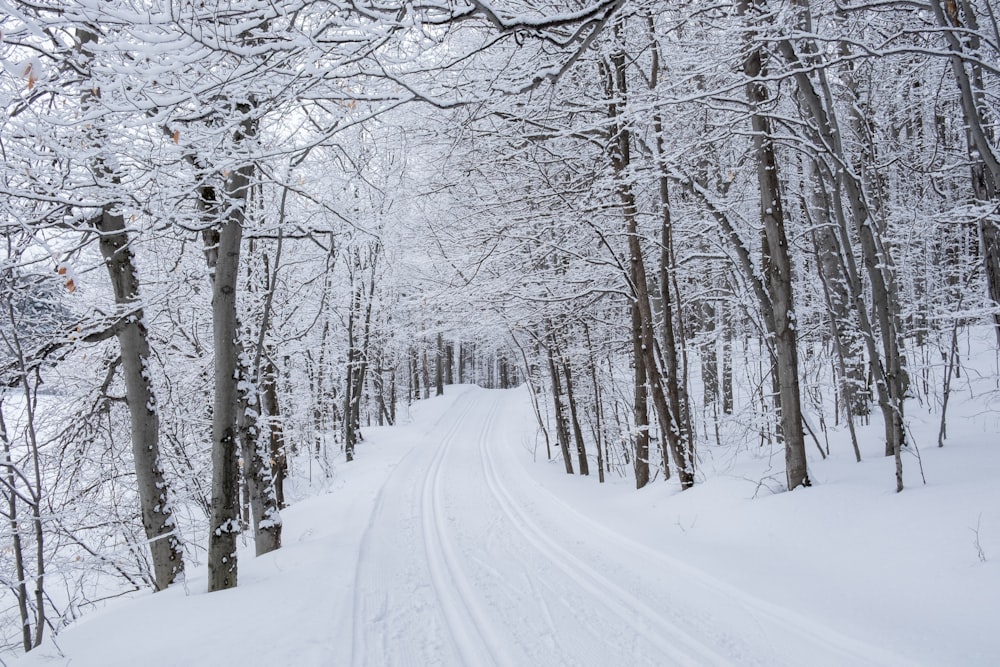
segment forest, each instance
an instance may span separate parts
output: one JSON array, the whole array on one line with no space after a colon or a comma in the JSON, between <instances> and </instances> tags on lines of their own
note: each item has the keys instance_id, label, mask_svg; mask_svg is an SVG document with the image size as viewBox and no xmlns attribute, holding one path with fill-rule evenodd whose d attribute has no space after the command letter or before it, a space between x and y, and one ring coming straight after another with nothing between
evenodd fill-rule
<instances>
[{"instance_id":1,"label":"forest","mask_svg":"<svg viewBox=\"0 0 1000 667\"><path fill-rule=\"evenodd\" d=\"M918 449L947 446L950 402L964 377L987 378L975 400L994 402L1000 379L1000 25L994 0L571 0L239 0L0 0L0 214L5 252L0 268L0 643L7 652L28 652L106 599L181 582L189 565L207 563L209 592L238 586L238 540L263 554L282 547L282 509L352 470L349 461L365 457L365 429L399 422L406 407L459 384L529 388L541 457L592 481L595 495L610 478L689 489L704 481L700 465L707 451L780 451L775 490L809 494L809 457L827 458L833 435L861 462L860 428L877 425L880 453L894 461L886 487L902 494L920 480ZM934 430L912 431L910 411L935 414ZM973 338L987 347L987 366L970 362Z\"/></svg>"}]
</instances>

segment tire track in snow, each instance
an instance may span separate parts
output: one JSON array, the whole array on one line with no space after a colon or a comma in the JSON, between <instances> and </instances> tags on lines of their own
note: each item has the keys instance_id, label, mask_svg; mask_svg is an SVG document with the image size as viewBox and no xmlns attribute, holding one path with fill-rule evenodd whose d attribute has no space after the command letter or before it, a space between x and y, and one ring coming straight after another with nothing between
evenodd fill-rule
<instances>
[{"instance_id":1,"label":"tire track in snow","mask_svg":"<svg viewBox=\"0 0 1000 667\"><path fill-rule=\"evenodd\" d=\"M462 413L444 437L427 473L423 488L421 514L423 522L424 544L431 577L455 645L465 665L503 665L510 664L502 648L502 644L492 630L490 620L461 567L460 560L448 535L447 520L442 503L442 476L443 464L448 451L453 446L468 420L474 403L470 403L470 407Z\"/></svg>"},{"instance_id":2,"label":"tire track in snow","mask_svg":"<svg viewBox=\"0 0 1000 667\"><path fill-rule=\"evenodd\" d=\"M488 487L501 509L518 532L542 555L576 582L578 586L591 594L596 602L610 608L622 619L627 619L642 637L657 648L672 664L696 667L707 665L731 665L731 660L700 641L664 617L656 610L616 583L548 536L534 520L523 511L498 474L492 449L489 445L495 419L500 407L500 399L495 398L483 427L479 442L483 469Z\"/></svg>"},{"instance_id":3,"label":"tire track in snow","mask_svg":"<svg viewBox=\"0 0 1000 667\"><path fill-rule=\"evenodd\" d=\"M868 643L842 634L792 610L759 598L731 584L624 535L591 518L536 481L525 475L526 480L544 494L547 500L560 507L561 513L575 521L585 533L602 535L605 542L613 543L630 555L629 561L650 563L682 575L688 583L693 582L743 608L764 629L764 622L784 632L793 631L810 648L821 647L834 657L834 662L828 664L860 666L915 667L912 661ZM499 482L492 454L484 451L484 465L488 455L493 479ZM545 536L544 531L521 511L520 516L530 523L537 534ZM787 639L779 635L779 639L783 644ZM504 488L509 498L511 494Z\"/></svg>"},{"instance_id":4,"label":"tire track in snow","mask_svg":"<svg viewBox=\"0 0 1000 667\"><path fill-rule=\"evenodd\" d=\"M353 581L353 629L351 641L351 664L357 667L370 664L383 664L392 650L411 648L392 645L399 636L386 637L385 626L391 611L389 598L392 591L387 588L383 579L374 582L364 577L363 570L372 566L373 543L385 517L383 511L387 494L401 490L402 484L420 463L420 457L427 455L427 446L439 445L420 483L422 498L428 480L439 465L439 455L476 405L467 391L458 397L450 409L439 416L423 435L429 442L424 445L418 445L401 460L380 486L360 543ZM438 442L430 441L448 420L452 422ZM403 655L403 661L413 660L416 667L420 660L420 655ZM439 599L444 595L437 583L433 583L434 593ZM419 537L411 546L416 547L419 541L426 542L426 537ZM450 625L452 621L442 607L446 623ZM433 571L433 566L428 561L428 570ZM427 557L430 562L431 556L429 551ZM449 628L449 633L454 636L454 632Z\"/></svg>"}]
</instances>

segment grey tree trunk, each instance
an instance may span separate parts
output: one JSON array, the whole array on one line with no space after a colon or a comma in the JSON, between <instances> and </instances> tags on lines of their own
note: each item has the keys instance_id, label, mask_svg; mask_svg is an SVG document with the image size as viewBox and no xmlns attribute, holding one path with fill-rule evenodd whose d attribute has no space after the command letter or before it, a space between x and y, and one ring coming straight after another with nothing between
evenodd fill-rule
<instances>
[{"instance_id":1,"label":"grey tree trunk","mask_svg":"<svg viewBox=\"0 0 1000 667\"><path fill-rule=\"evenodd\" d=\"M588 362L594 399L594 411L595 425L593 430L597 452L597 462L599 483L605 483L605 459L603 443L603 418L602 393L597 374L597 361L589 329L584 320L583 329L588 352Z\"/></svg>"},{"instance_id":2,"label":"grey tree trunk","mask_svg":"<svg viewBox=\"0 0 1000 667\"><path fill-rule=\"evenodd\" d=\"M254 533L255 554L259 556L279 548L281 544L281 531L282 525L271 465L272 456L267 443L260 433L259 418L262 407L259 398L262 394L257 385L257 380L247 364L248 360L241 345L237 344L237 371L243 388L239 390L239 396L236 416L241 455L243 463L243 477Z\"/></svg>"},{"instance_id":3,"label":"grey tree trunk","mask_svg":"<svg viewBox=\"0 0 1000 667\"><path fill-rule=\"evenodd\" d=\"M114 292L118 319L116 330L121 353L122 368L126 389L126 403L129 409L132 447L143 527L149 543L157 590L165 589L184 572L183 549L171 507L169 486L165 480L159 453L159 415L149 367L150 346L139 296L139 285L120 208L108 205L95 222L95 227L100 235L99 245Z\"/></svg>"},{"instance_id":4,"label":"grey tree trunk","mask_svg":"<svg viewBox=\"0 0 1000 667\"><path fill-rule=\"evenodd\" d=\"M355 396L356 379L361 361L361 355L356 327L361 305L361 295L362 287L359 285L355 287L351 305L349 309L347 330L348 334L347 371L344 389L344 418L343 425L345 458L347 462L353 461L356 446L358 439L358 425L353 418L355 402L360 401L360 396Z\"/></svg>"},{"instance_id":5,"label":"grey tree trunk","mask_svg":"<svg viewBox=\"0 0 1000 667\"><path fill-rule=\"evenodd\" d=\"M669 193L669 180L666 173L662 118L658 113L653 119L660 173L659 182L659 192L661 220L659 274L662 308L661 318L662 332L660 348L666 375L667 394L671 411L676 424L677 440L676 449L685 453L693 469L695 457L694 430L691 423L690 399L687 387L687 359L682 326L675 326L675 320L683 323L683 314L680 307L681 297L674 269L673 244L673 226Z\"/></svg>"},{"instance_id":6,"label":"grey tree trunk","mask_svg":"<svg viewBox=\"0 0 1000 667\"><path fill-rule=\"evenodd\" d=\"M868 397L864 388L866 382L859 337L853 325L851 300L837 231L829 215L825 200L813 208L813 214L820 218L814 221L813 244L817 261L817 270L822 287L830 325L830 332L837 356L836 368L839 382L839 391L847 417L868 415L869 409ZM813 177L818 180L823 177L816 170Z\"/></svg>"},{"instance_id":7,"label":"grey tree trunk","mask_svg":"<svg viewBox=\"0 0 1000 667\"><path fill-rule=\"evenodd\" d=\"M662 330L661 351L666 377L667 392L671 410L677 425L678 448L685 452L693 468L695 457L695 435L691 421L690 398L687 386L687 356L683 326L674 324L683 322L682 301L675 268L672 209L670 199L663 117L658 110L653 116L654 145L657 168L659 172L658 189L661 223L660 230L659 281L662 305L661 322ZM653 20L650 16L647 24L651 38L652 58L650 69L650 87L654 92L658 86L660 70L660 53Z\"/></svg>"},{"instance_id":8,"label":"grey tree trunk","mask_svg":"<svg viewBox=\"0 0 1000 667\"><path fill-rule=\"evenodd\" d=\"M566 473L572 475L574 471L569 450L570 433L562 401L562 391L557 362L555 356L559 352L549 347L547 350L553 396L557 438L561 453L564 462Z\"/></svg>"},{"instance_id":9,"label":"grey tree trunk","mask_svg":"<svg viewBox=\"0 0 1000 667\"><path fill-rule=\"evenodd\" d=\"M575 398L571 367L568 359L564 357L562 363L565 379L567 402L571 419L578 458L579 471L580 475L589 475L589 465L584 437L578 416L577 407L577 403Z\"/></svg>"},{"instance_id":10,"label":"grey tree trunk","mask_svg":"<svg viewBox=\"0 0 1000 667\"><path fill-rule=\"evenodd\" d=\"M142 523L149 546L157 591L166 588L184 572L183 548L172 511L169 486L165 480L159 452L159 414L149 366L150 348L140 296L138 279L120 202L108 202L103 205L101 213L92 222L99 236L99 246L114 293L116 312L115 333L120 346L121 363L126 389L126 402L130 415L130 432ZM91 168L96 182L116 189L121 184L120 175L113 172L98 155L92 160ZM96 31L81 27L78 31L80 51L88 64L94 57L91 50L98 40ZM99 145L107 140L100 123L90 127L92 143ZM90 107L96 103L99 93L95 85L82 98L83 107Z\"/></svg>"},{"instance_id":11,"label":"grey tree trunk","mask_svg":"<svg viewBox=\"0 0 1000 667\"><path fill-rule=\"evenodd\" d=\"M12 538L11 549L13 560L13 573L15 584L10 586L16 598L21 624L21 634L22 648L26 654L33 648L31 618L29 611L28 576L25 564L25 550L21 534L24 529L18 518L18 501L21 495L18 491L18 481L12 455L12 449L2 408L3 396L0 396L0 442L3 446L4 461L3 468L5 491L7 498L6 518Z\"/></svg>"},{"instance_id":12,"label":"grey tree trunk","mask_svg":"<svg viewBox=\"0 0 1000 667\"><path fill-rule=\"evenodd\" d=\"M236 298L242 225L242 209L236 208L235 201L230 208L230 217L222 224L218 234L217 259L213 283L213 335L215 356L213 417L212 422L212 460L213 468L208 561L208 592L231 588L237 585L237 564L236 541L240 531L239 516L239 486L238 445L236 432L238 399L237 376L237 327Z\"/></svg>"},{"instance_id":13,"label":"grey tree trunk","mask_svg":"<svg viewBox=\"0 0 1000 667\"><path fill-rule=\"evenodd\" d=\"M760 110L770 98L767 87L761 79L765 54L759 44L755 43L754 18L749 16L748 9L757 7L744 0L740 6L741 13L749 19L747 38L748 52L743 64L744 73L747 77L746 94L749 103L760 198L760 213L764 228L766 261L764 271L772 312L775 360L781 407L780 422L785 448L787 489L810 485L806 463L800 399L795 316L792 289L791 265L785 228L778 169L770 120Z\"/></svg>"},{"instance_id":14,"label":"grey tree trunk","mask_svg":"<svg viewBox=\"0 0 1000 667\"><path fill-rule=\"evenodd\" d=\"M455 360L454 349L454 343L450 340L445 343L445 384L450 385L454 384L454 364Z\"/></svg>"},{"instance_id":15,"label":"grey tree trunk","mask_svg":"<svg viewBox=\"0 0 1000 667\"><path fill-rule=\"evenodd\" d=\"M283 484L288 471L287 454L282 429L279 421L280 417L280 411L277 392L277 374L272 361L268 358L262 374L261 394L263 398L262 405L268 424L269 449L272 463L271 468L274 484L275 500L279 509L286 507Z\"/></svg>"},{"instance_id":16,"label":"grey tree trunk","mask_svg":"<svg viewBox=\"0 0 1000 667\"><path fill-rule=\"evenodd\" d=\"M734 407L733 372L733 338L734 334L732 320L732 306L726 305L722 323L724 327L722 349L722 378L721 382L722 408L724 414L732 414Z\"/></svg>"},{"instance_id":17,"label":"grey tree trunk","mask_svg":"<svg viewBox=\"0 0 1000 667\"><path fill-rule=\"evenodd\" d=\"M633 386L634 394L633 409L635 425L634 446L634 470L637 490L648 484L650 478L649 467L649 429L647 381L645 367L645 358L642 351L642 321L637 304L633 302L630 308L632 323L633 365L634 373Z\"/></svg>"},{"instance_id":18,"label":"grey tree trunk","mask_svg":"<svg viewBox=\"0 0 1000 667\"><path fill-rule=\"evenodd\" d=\"M253 168L252 164L245 164L229 172L225 184L225 202L221 207L214 197L214 192L205 192L201 198L202 209L216 225L217 239L215 248L207 247L210 267L214 256L215 264L212 279L213 341L215 356L213 417L212 422L212 458L213 468L208 559L208 592L236 587L238 574L236 544L239 531L239 480L237 424L239 397L237 374L238 362L238 326L236 301L243 227ZM234 137L234 144L239 145L255 136L254 121L247 119ZM244 104L239 108L245 118L249 118L249 106Z\"/></svg>"},{"instance_id":19,"label":"grey tree trunk","mask_svg":"<svg viewBox=\"0 0 1000 667\"><path fill-rule=\"evenodd\" d=\"M435 361L435 396L442 396L444 392L445 377L444 372L444 360L445 354L442 334L438 332L437 339L437 347Z\"/></svg>"}]
</instances>

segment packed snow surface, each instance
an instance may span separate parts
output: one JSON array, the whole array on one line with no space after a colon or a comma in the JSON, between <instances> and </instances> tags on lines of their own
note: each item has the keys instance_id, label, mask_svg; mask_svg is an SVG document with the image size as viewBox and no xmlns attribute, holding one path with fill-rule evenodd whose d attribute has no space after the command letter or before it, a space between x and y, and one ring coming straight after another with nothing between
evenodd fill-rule
<instances>
[{"instance_id":1,"label":"packed snow surface","mask_svg":"<svg viewBox=\"0 0 1000 667\"><path fill-rule=\"evenodd\" d=\"M679 493L673 480L658 480L641 492L614 474L602 487L593 478L567 477L560 461L547 462L525 389L494 391L458 385L441 398L420 402L407 425L367 430L356 461L340 467L333 490L286 509L284 547L255 560L250 546L241 553L239 588L207 595L204 567L190 569L187 581L165 592L119 601L86 618L16 664L109 667L160 666L607 665L996 665L1000 659L1000 454L995 442L996 415L952 437L947 448L921 451L928 482L922 484L915 457L907 459L907 490L895 495L892 461L878 456L878 434L867 432L866 460L858 465L846 447L824 462L811 461L814 488L774 494L782 460L746 449L739 464L728 450L703 445L702 468L713 472L692 490Z\"/></svg>"}]
</instances>

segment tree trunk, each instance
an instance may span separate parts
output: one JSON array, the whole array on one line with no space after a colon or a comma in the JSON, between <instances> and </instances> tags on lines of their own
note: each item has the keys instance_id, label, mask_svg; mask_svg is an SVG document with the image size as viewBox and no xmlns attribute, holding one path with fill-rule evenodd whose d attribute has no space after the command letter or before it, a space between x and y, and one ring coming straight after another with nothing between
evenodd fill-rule
<instances>
[{"instance_id":1,"label":"tree trunk","mask_svg":"<svg viewBox=\"0 0 1000 667\"><path fill-rule=\"evenodd\" d=\"M417 356L417 352L415 348L411 348L411 352L409 356L410 368L410 393L412 400L420 400L420 384L418 363Z\"/></svg>"},{"instance_id":2,"label":"tree trunk","mask_svg":"<svg viewBox=\"0 0 1000 667\"><path fill-rule=\"evenodd\" d=\"M562 402L562 389L557 364L555 357L557 351L547 347L549 367L552 384L557 437L562 457L564 462L566 473L572 475L574 471L569 451L569 432Z\"/></svg>"},{"instance_id":3,"label":"tree trunk","mask_svg":"<svg viewBox=\"0 0 1000 667\"><path fill-rule=\"evenodd\" d=\"M444 347L442 334L438 332L437 339L437 346L435 360L435 383L436 387L435 396L442 396L444 392L444 385L445 381L444 370Z\"/></svg>"},{"instance_id":4,"label":"tree trunk","mask_svg":"<svg viewBox=\"0 0 1000 667\"><path fill-rule=\"evenodd\" d=\"M427 400L430 396L430 375L428 361L426 341L422 341L421 366L421 371L423 386L423 398Z\"/></svg>"},{"instance_id":5,"label":"tree trunk","mask_svg":"<svg viewBox=\"0 0 1000 667\"><path fill-rule=\"evenodd\" d=\"M277 393L277 375L272 361L268 359L262 373L262 380L261 393L263 397L263 407L267 420L268 425L269 449L272 463L271 468L274 484L275 498L279 509L286 507L283 484L288 471L287 453L280 421L280 412Z\"/></svg>"},{"instance_id":6,"label":"tree trunk","mask_svg":"<svg viewBox=\"0 0 1000 667\"><path fill-rule=\"evenodd\" d=\"M588 353L588 364L590 368L591 381L594 394L594 410L595 426L594 430L595 444L597 451L597 460L599 483L605 483L605 460L603 442L603 420L602 393L597 374L597 362L589 329L585 321L583 327Z\"/></svg>"},{"instance_id":7,"label":"tree trunk","mask_svg":"<svg viewBox=\"0 0 1000 667\"><path fill-rule=\"evenodd\" d=\"M455 362L454 345L453 341L450 340L445 343L445 384L450 385L454 384L454 368Z\"/></svg>"},{"instance_id":8,"label":"tree trunk","mask_svg":"<svg viewBox=\"0 0 1000 667\"><path fill-rule=\"evenodd\" d=\"M694 430L691 423L690 400L686 381L687 375L687 361L683 326L678 337L674 321L683 322L680 306L681 298L674 270L673 243L673 228L669 195L669 183L664 162L666 149L663 143L663 127L661 115L657 113L654 117L654 130L656 134L657 155L660 161L659 195L661 211L661 222L660 283L662 306L662 340L661 349L666 375L667 392L671 411L676 423L677 435L676 449L685 453L693 474L694 459Z\"/></svg>"},{"instance_id":9,"label":"tree trunk","mask_svg":"<svg viewBox=\"0 0 1000 667\"><path fill-rule=\"evenodd\" d=\"M770 119L760 111L769 98L766 84L760 80L763 70L764 52L756 42L752 16L748 16L751 0L742 0L739 11L751 20L747 40L748 52L742 66L747 77L746 93L750 108L760 199L760 214L764 229L766 258L764 273L771 305L776 369L780 390L780 424L785 446L787 489L791 490L810 483L807 471L800 399L795 316L792 294L791 263L785 229L778 170Z\"/></svg>"},{"instance_id":10,"label":"tree trunk","mask_svg":"<svg viewBox=\"0 0 1000 667\"><path fill-rule=\"evenodd\" d=\"M580 475L585 475L589 476L589 464L587 456L586 447L577 412L577 407L573 389L572 373L569 360L564 358L562 361L562 365L565 378L567 402L569 409L577 452Z\"/></svg>"},{"instance_id":11,"label":"tree trunk","mask_svg":"<svg viewBox=\"0 0 1000 667\"><path fill-rule=\"evenodd\" d=\"M12 449L2 408L3 395L0 395L0 442L2 442L4 457L3 472L7 505L6 517L12 538L11 547L13 558L13 572L15 584L10 585L16 597L21 625L21 633L22 647L25 653L29 652L33 647L31 627L31 619L29 613L28 576L25 564L25 553L21 534L23 527L18 518L18 499L22 496L18 489L18 480L13 462Z\"/></svg>"},{"instance_id":12,"label":"tree trunk","mask_svg":"<svg viewBox=\"0 0 1000 667\"><path fill-rule=\"evenodd\" d=\"M131 441L143 527L149 545L157 590L162 590L174 582L184 569L182 545L172 511L169 486L165 480L159 452L159 414L149 366L150 346L139 291L139 285L121 205L117 202L108 202L102 208L101 214L94 219L94 226L99 236L99 246L113 289L118 320L115 325L120 352L130 419ZM95 157L92 167L98 183L120 186L120 176L111 170L100 157ZM78 32L81 50L89 63L94 57L89 48L98 41L96 32L81 28ZM97 126L91 129L93 142L98 145L106 139L101 128ZM95 89L84 94L83 106L91 107L99 94Z\"/></svg>"},{"instance_id":13,"label":"tree trunk","mask_svg":"<svg viewBox=\"0 0 1000 667\"><path fill-rule=\"evenodd\" d=\"M344 388L343 426L345 458L347 462L353 461L355 449L357 442L357 429L359 425L354 418L354 407L356 402L360 400L360 396L355 395L361 357L356 329L358 316L360 315L362 286L358 284L354 290L351 304L349 308L347 329L348 337L348 344L346 378Z\"/></svg>"},{"instance_id":14,"label":"tree trunk","mask_svg":"<svg viewBox=\"0 0 1000 667\"><path fill-rule=\"evenodd\" d=\"M794 76L801 99L814 122L816 132L835 160L835 174L839 187L834 189L834 212L838 220L849 286L861 329L865 332L885 427L886 455L896 457L897 490L902 490L901 449L905 440L904 431L903 398L907 381L899 336L898 303L893 271L894 264L886 246L878 236L878 232L867 206L863 187L844 148L833 102L834 97L824 70L820 68L817 74L823 96L818 93L809 76L810 68L801 63L792 43L785 38L777 43L781 53L794 68ZM851 252L844 211L849 209L861 247L862 254L872 293L872 306L878 322L882 354L876 348L873 328L868 321L861 282ZM852 104L851 109L853 123L860 128L863 123L857 104ZM809 21L807 4L799 2L800 22ZM853 93L853 83L850 73L842 75ZM842 201L842 196L847 196L847 208Z\"/></svg>"},{"instance_id":15,"label":"tree trunk","mask_svg":"<svg viewBox=\"0 0 1000 667\"><path fill-rule=\"evenodd\" d=\"M732 306L726 305L724 313L723 324L724 328L722 348L722 409L724 414L732 414L734 407L733 374L733 344L734 329L732 321Z\"/></svg>"},{"instance_id":16,"label":"tree trunk","mask_svg":"<svg viewBox=\"0 0 1000 667\"><path fill-rule=\"evenodd\" d=\"M630 309L632 318L633 367L634 371L633 389L634 395L633 409L635 425L634 446L634 470L637 489L641 489L648 484L650 478L649 467L649 435L648 394L644 355L642 351L642 322L637 304L633 302Z\"/></svg>"},{"instance_id":17,"label":"tree trunk","mask_svg":"<svg viewBox=\"0 0 1000 667\"><path fill-rule=\"evenodd\" d=\"M222 225L218 235L218 257L213 280L213 320L215 363L215 393L212 424L213 447L212 452L213 475L208 564L210 592L236 587L237 581L236 539L239 532L239 485L238 452L236 433L236 413L238 402L237 379L237 346L236 293L242 225L238 215L226 220Z\"/></svg>"},{"instance_id":18,"label":"tree trunk","mask_svg":"<svg viewBox=\"0 0 1000 667\"><path fill-rule=\"evenodd\" d=\"M209 593L237 586L237 560L236 543L239 530L239 483L238 446L236 434L239 397L237 378L237 349L238 329L236 301L241 243L248 192L253 172L253 165L245 164L229 172L225 184L225 206L220 206L214 199L214 191L207 197L203 195L200 202L204 212L209 214L209 221L217 225L217 244L206 251L210 259L214 256L215 265L212 277L213 338L215 355L215 391L212 425L212 458L213 468L208 559L208 587ZM238 146L255 135L254 121L247 119L234 137L234 141ZM250 110L249 105L241 104L241 111L248 119Z\"/></svg>"},{"instance_id":19,"label":"tree trunk","mask_svg":"<svg viewBox=\"0 0 1000 667\"><path fill-rule=\"evenodd\" d=\"M251 370L247 365L249 361L240 344L237 344L237 366L239 394L236 416L243 470L243 479L254 531L255 554L259 556L279 548L281 544L281 520L270 463L272 459L271 452L265 446L259 429L260 401L261 392Z\"/></svg>"}]
</instances>

